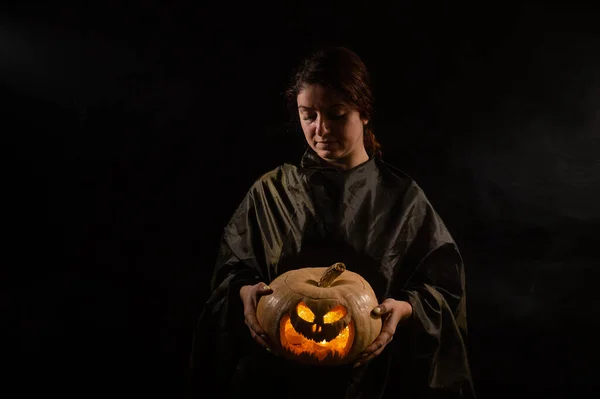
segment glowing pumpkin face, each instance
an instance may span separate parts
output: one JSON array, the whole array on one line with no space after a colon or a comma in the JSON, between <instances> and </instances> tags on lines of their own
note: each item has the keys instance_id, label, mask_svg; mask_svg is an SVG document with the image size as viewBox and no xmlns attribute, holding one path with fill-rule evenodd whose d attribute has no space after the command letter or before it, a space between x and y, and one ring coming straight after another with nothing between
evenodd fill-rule
<instances>
[{"instance_id":1,"label":"glowing pumpkin face","mask_svg":"<svg viewBox=\"0 0 600 399\"><path fill-rule=\"evenodd\" d=\"M278 350L286 357L304 363L319 365L336 365L350 362L375 340L381 330L381 319L372 315L371 310L378 305L376 297L369 284L358 274L345 270L345 266L339 262L328 268L307 268L290 271L281 275L270 284L273 293L260 299L257 309L257 317L260 323L272 340L279 346Z\"/></svg>"}]
</instances>

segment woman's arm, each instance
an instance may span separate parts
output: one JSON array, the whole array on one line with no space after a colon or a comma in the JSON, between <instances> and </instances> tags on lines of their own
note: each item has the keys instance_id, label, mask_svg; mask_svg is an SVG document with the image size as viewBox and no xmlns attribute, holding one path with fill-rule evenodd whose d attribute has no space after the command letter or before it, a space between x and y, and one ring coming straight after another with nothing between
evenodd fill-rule
<instances>
[{"instance_id":1,"label":"woman's arm","mask_svg":"<svg viewBox=\"0 0 600 399\"><path fill-rule=\"evenodd\" d=\"M457 246L442 221L427 200L424 200L423 218L419 229L399 269L396 286L398 290L392 295L396 299L409 302L412 308L412 315L402 334L405 340L397 340L396 345L404 346L403 352L410 354L412 374L422 379L421 383L434 390L453 392L461 397L473 397L472 378L467 353L466 341L467 333L465 275L463 261Z\"/></svg>"},{"instance_id":2,"label":"woman's arm","mask_svg":"<svg viewBox=\"0 0 600 399\"><path fill-rule=\"evenodd\" d=\"M195 329L188 377L187 398L206 397L223 391L227 386L237 366L237 362L244 351L244 347L251 338L248 328L244 322L244 309L240 294L241 286L257 284L264 279L264 272L261 267L261 250L257 247L261 242L257 228L253 198L251 191L246 196L233 215L224 230L221 241L210 285L210 295L204 306Z\"/></svg>"}]
</instances>

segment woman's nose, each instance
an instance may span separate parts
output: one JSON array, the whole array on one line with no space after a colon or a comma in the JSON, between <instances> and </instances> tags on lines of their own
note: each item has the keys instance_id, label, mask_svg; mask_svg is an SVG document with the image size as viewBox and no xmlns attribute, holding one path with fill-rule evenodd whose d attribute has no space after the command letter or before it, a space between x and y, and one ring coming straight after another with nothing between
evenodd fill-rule
<instances>
[{"instance_id":1,"label":"woman's nose","mask_svg":"<svg viewBox=\"0 0 600 399\"><path fill-rule=\"evenodd\" d=\"M327 120L326 119L319 116L317 122L316 134L320 136L324 136L330 132L329 124Z\"/></svg>"}]
</instances>

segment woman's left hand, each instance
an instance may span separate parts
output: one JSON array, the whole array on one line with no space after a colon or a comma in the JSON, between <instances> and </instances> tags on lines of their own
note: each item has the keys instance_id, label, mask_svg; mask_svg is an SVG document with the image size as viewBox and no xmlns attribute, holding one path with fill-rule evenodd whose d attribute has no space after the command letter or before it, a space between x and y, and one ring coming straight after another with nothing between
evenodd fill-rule
<instances>
[{"instance_id":1,"label":"woman's left hand","mask_svg":"<svg viewBox=\"0 0 600 399\"><path fill-rule=\"evenodd\" d=\"M397 327L399 323L411 317L412 313L412 307L409 302L396 300L389 298L373 309L373 313L382 317L383 321L382 329L380 334L373 343L364 350L362 354L358 357L354 367L357 367L370 361L381 353L393 338Z\"/></svg>"}]
</instances>

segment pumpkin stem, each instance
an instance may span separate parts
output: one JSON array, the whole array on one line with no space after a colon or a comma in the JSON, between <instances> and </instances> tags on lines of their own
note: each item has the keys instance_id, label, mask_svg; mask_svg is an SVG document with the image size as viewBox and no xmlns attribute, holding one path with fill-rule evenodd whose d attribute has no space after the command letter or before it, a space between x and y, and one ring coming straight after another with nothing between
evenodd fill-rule
<instances>
[{"instance_id":1,"label":"pumpkin stem","mask_svg":"<svg viewBox=\"0 0 600 399\"><path fill-rule=\"evenodd\" d=\"M340 262L336 262L331 266L326 269L323 273L318 284L319 287L329 287L346 269L345 263Z\"/></svg>"}]
</instances>

